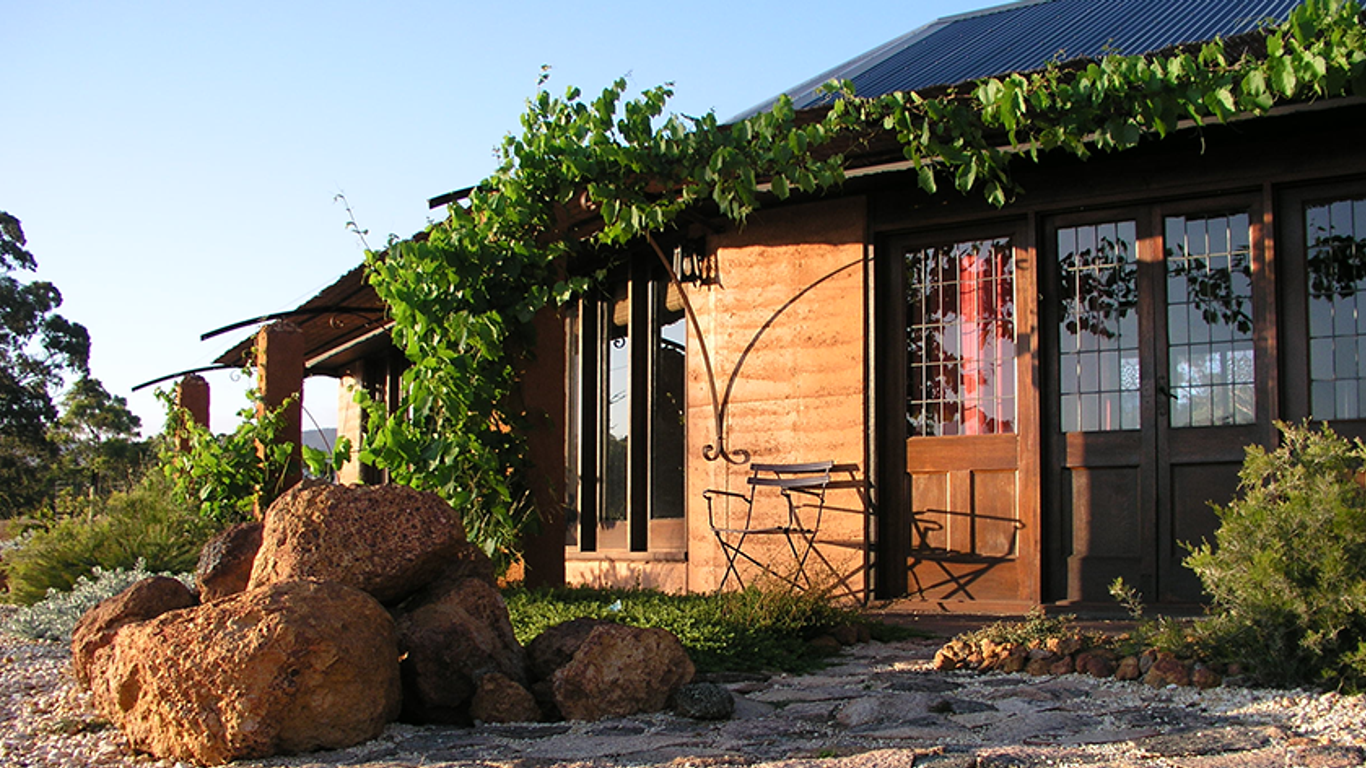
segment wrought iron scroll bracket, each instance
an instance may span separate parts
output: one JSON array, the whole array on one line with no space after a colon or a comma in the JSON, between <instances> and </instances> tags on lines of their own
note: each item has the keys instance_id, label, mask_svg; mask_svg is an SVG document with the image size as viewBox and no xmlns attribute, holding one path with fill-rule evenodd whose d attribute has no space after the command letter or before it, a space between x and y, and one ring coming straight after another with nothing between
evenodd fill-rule
<instances>
[{"instance_id":1,"label":"wrought iron scroll bracket","mask_svg":"<svg viewBox=\"0 0 1366 768\"><path fill-rule=\"evenodd\" d=\"M650 234L645 237L666 271L670 284L678 290L685 313L693 330L702 359L710 394L714 421L715 442L702 447L702 457L709 462L723 459L729 464L744 465L750 462L750 453L743 449L727 448L724 423L726 406L720 399L707 345L698 319L690 301L688 294L679 280L670 260Z\"/></svg>"}]
</instances>

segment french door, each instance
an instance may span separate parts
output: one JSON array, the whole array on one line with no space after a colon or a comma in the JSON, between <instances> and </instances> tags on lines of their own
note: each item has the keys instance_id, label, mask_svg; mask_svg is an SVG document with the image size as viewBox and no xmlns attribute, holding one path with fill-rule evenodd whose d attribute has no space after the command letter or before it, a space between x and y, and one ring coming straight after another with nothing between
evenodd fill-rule
<instances>
[{"instance_id":1,"label":"french door","mask_svg":"<svg viewBox=\"0 0 1366 768\"><path fill-rule=\"evenodd\" d=\"M1262 253L1262 220L1257 198L1224 198L1055 217L1044 226L1043 328L1049 329L1043 401L1047 449L1046 509L1053 510L1053 551L1061 557L1050 569L1052 593L1077 601L1109 601L1108 586L1117 576L1140 589L1149 601L1197 601L1202 597L1199 582L1181 563L1188 543L1211 537L1218 521L1209 503L1227 503L1235 493L1245 445L1268 440L1274 400L1274 320L1267 266Z\"/></svg>"},{"instance_id":2,"label":"french door","mask_svg":"<svg viewBox=\"0 0 1366 768\"><path fill-rule=\"evenodd\" d=\"M909 526L897 535L908 536L907 593L928 600L1034 600L1037 589L1037 526L1032 514L1037 505L1021 502L1021 433L1035 431L1033 390L1018 383L1031 381L1031 359L1019 340L1032 338L1033 306L1017 299L1032 296L1034 283L1024 225L1009 224L907 237L891 242L892 285L899 286L899 297L892 301L893 327L904 328L904 343L889 353L901 400L891 405L905 417L896 452L905 452L904 498L909 502Z\"/></svg>"}]
</instances>

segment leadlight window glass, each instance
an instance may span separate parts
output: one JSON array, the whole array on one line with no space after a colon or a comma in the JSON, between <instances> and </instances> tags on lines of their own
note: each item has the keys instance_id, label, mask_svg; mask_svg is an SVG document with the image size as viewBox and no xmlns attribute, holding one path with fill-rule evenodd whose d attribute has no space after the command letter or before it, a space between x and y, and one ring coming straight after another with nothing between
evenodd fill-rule
<instances>
[{"instance_id":1,"label":"leadlight window glass","mask_svg":"<svg viewBox=\"0 0 1366 768\"><path fill-rule=\"evenodd\" d=\"M627 284L618 284L610 306L605 306L605 361L603 397L600 407L605 418L605 434L603 440L603 458L602 506L599 520L598 545L599 549L626 549L629 545L627 514L630 477L628 459L631 443L631 346L629 293Z\"/></svg>"},{"instance_id":2,"label":"leadlight window glass","mask_svg":"<svg viewBox=\"0 0 1366 768\"><path fill-rule=\"evenodd\" d=\"M566 546L576 551L682 551L686 549L685 496L687 336L683 298L676 286L668 284L662 271L647 264L621 271L609 292L588 296L568 315L569 386L566 458Z\"/></svg>"},{"instance_id":3,"label":"leadlight window glass","mask_svg":"<svg viewBox=\"0 0 1366 768\"><path fill-rule=\"evenodd\" d=\"M1314 419L1341 419L1366 418L1366 293L1366 198L1356 198L1307 205L1305 209L1306 248L1309 277L1309 313L1311 412Z\"/></svg>"},{"instance_id":4,"label":"leadlight window glass","mask_svg":"<svg viewBox=\"0 0 1366 768\"><path fill-rule=\"evenodd\" d=\"M652 352L654 356L652 369L650 445L650 522L649 545L651 549L686 549L686 530L684 524L686 421L685 401L686 391L686 357L687 329L681 296L676 285L656 281L650 285L655 302L652 320Z\"/></svg>"},{"instance_id":5,"label":"leadlight window glass","mask_svg":"<svg viewBox=\"0 0 1366 768\"><path fill-rule=\"evenodd\" d=\"M1087 432L1133 430L1140 428L1140 375L1137 294L1136 223L1132 220L1125 220L1058 229L1056 246L1062 283L1059 340L1059 377L1061 430L1065 432Z\"/></svg>"},{"instance_id":6,"label":"leadlight window glass","mask_svg":"<svg viewBox=\"0 0 1366 768\"><path fill-rule=\"evenodd\" d=\"M905 254L907 279L907 329L908 359L907 426L909 436L983 435L1013 433L1016 403L1013 247L1009 237L953 243L921 249Z\"/></svg>"},{"instance_id":7,"label":"leadlight window glass","mask_svg":"<svg viewBox=\"0 0 1366 768\"><path fill-rule=\"evenodd\" d=\"M1167 217L1165 224L1165 257L1167 281L1167 318L1170 393L1158 393L1172 398L1169 420L1172 427L1195 427L1246 424L1255 422L1255 383L1249 219L1247 213L1201 217Z\"/></svg>"}]
</instances>

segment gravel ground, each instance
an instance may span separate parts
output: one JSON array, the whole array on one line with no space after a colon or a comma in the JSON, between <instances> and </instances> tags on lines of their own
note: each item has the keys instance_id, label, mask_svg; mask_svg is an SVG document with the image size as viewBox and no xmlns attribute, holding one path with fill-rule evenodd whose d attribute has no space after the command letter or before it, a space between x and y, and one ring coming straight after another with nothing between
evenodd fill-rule
<instances>
[{"instance_id":1,"label":"gravel ground","mask_svg":"<svg viewBox=\"0 0 1366 768\"><path fill-rule=\"evenodd\" d=\"M1314 765L1335 768L1362 764L1366 749L1366 702L1359 696L1225 687L1204 692L1095 680L1078 674L1052 678L927 672L936 641L854 646L835 666L814 675L733 684L742 701L735 720L720 724L700 723L665 714L594 723L520 724L480 729L392 726L377 740L347 750L242 763L243 768L330 767L398 768L444 766L464 768L643 765L855 768L1028 766L1045 765L1163 767ZM97 716L69 674L69 654L63 645L31 642L0 633L0 766L59 768L181 765L132 753L122 735ZM945 696L953 705L951 714L898 719L884 711L896 696Z\"/></svg>"}]
</instances>

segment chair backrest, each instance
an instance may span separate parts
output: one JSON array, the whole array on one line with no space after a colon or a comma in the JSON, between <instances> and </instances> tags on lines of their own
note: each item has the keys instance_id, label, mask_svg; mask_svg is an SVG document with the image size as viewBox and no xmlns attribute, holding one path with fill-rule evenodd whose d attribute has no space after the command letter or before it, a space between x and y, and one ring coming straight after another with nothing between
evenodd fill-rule
<instances>
[{"instance_id":1,"label":"chair backrest","mask_svg":"<svg viewBox=\"0 0 1366 768\"><path fill-rule=\"evenodd\" d=\"M755 473L767 472L778 474L804 474L824 472L829 472L834 466L833 460L807 463L787 464L775 464L755 463L751 464L751 470Z\"/></svg>"}]
</instances>

